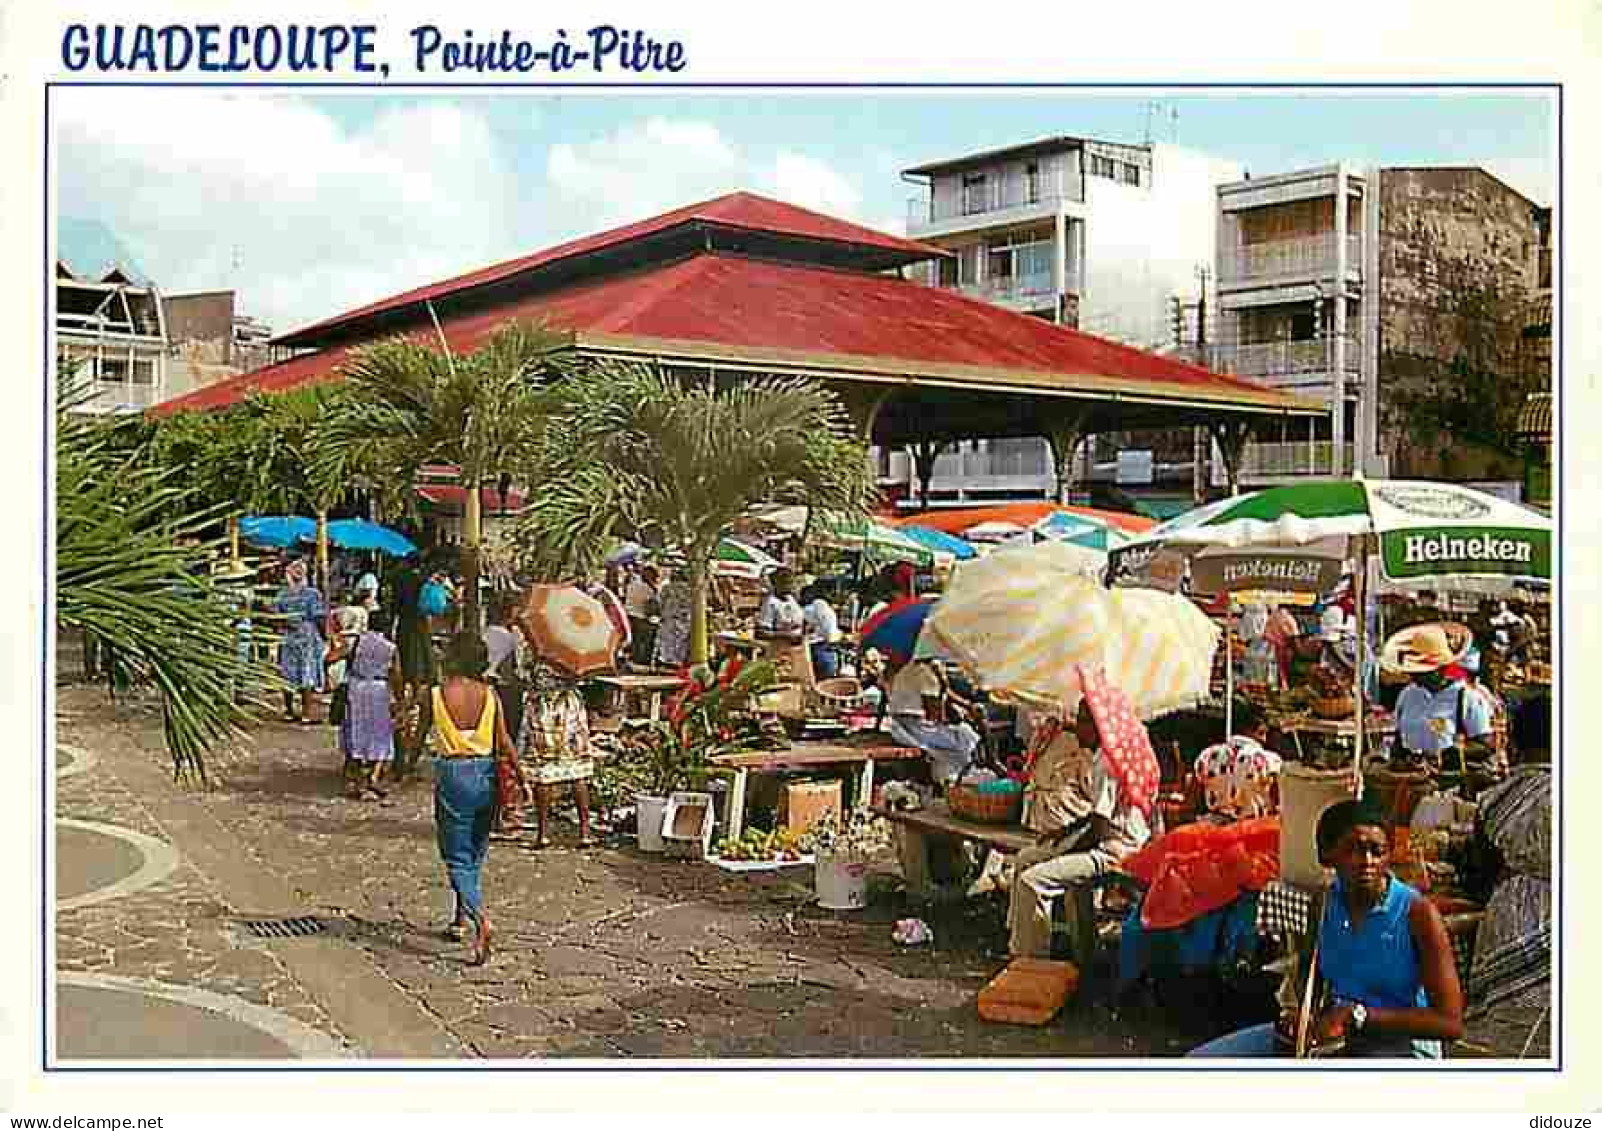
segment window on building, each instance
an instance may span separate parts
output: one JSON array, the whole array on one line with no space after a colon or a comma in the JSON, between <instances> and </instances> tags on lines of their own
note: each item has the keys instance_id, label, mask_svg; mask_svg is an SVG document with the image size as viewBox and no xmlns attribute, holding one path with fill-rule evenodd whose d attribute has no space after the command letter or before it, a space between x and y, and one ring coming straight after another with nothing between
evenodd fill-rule
<instances>
[{"instance_id":1,"label":"window on building","mask_svg":"<svg viewBox=\"0 0 1602 1131\"><path fill-rule=\"evenodd\" d=\"M969 285L979 282L979 264L982 247L977 244L971 244L960 249L958 263L958 285Z\"/></svg>"},{"instance_id":2,"label":"window on building","mask_svg":"<svg viewBox=\"0 0 1602 1131\"><path fill-rule=\"evenodd\" d=\"M937 273L936 281L938 286L945 287L955 287L958 283L959 260L955 258L939 260L936 267Z\"/></svg>"},{"instance_id":3,"label":"window on building","mask_svg":"<svg viewBox=\"0 0 1602 1131\"><path fill-rule=\"evenodd\" d=\"M1120 173L1120 180L1126 184L1137 186L1141 184L1141 170L1138 165L1126 162L1121 164Z\"/></svg>"},{"instance_id":4,"label":"window on building","mask_svg":"<svg viewBox=\"0 0 1602 1131\"><path fill-rule=\"evenodd\" d=\"M1317 318L1311 310L1304 313L1292 313L1290 320L1290 338L1294 341L1302 341L1313 340L1317 333Z\"/></svg>"},{"instance_id":5,"label":"window on building","mask_svg":"<svg viewBox=\"0 0 1602 1131\"><path fill-rule=\"evenodd\" d=\"M985 211L988 207L987 178L986 173L970 173L962 175L962 204L964 214L972 214Z\"/></svg>"},{"instance_id":6,"label":"window on building","mask_svg":"<svg viewBox=\"0 0 1602 1131\"><path fill-rule=\"evenodd\" d=\"M1025 167L1024 175L1025 201L1030 204L1039 202L1041 196L1040 169L1038 162L1030 162Z\"/></svg>"},{"instance_id":7,"label":"window on building","mask_svg":"<svg viewBox=\"0 0 1602 1131\"><path fill-rule=\"evenodd\" d=\"M1111 179L1115 179L1115 162L1109 157L1093 153L1090 157L1090 171L1092 175Z\"/></svg>"}]
</instances>

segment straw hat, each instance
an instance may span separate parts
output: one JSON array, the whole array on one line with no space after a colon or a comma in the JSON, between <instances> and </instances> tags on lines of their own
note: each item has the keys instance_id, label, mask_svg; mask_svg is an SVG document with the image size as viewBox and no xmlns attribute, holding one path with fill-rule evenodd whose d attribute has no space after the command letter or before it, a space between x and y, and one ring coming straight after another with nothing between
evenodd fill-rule
<instances>
[{"instance_id":1,"label":"straw hat","mask_svg":"<svg viewBox=\"0 0 1602 1131\"><path fill-rule=\"evenodd\" d=\"M1388 672L1410 674L1432 672L1461 661L1472 645L1472 634L1466 626L1455 622L1430 622L1409 627L1396 633L1385 642L1381 656L1381 667Z\"/></svg>"}]
</instances>

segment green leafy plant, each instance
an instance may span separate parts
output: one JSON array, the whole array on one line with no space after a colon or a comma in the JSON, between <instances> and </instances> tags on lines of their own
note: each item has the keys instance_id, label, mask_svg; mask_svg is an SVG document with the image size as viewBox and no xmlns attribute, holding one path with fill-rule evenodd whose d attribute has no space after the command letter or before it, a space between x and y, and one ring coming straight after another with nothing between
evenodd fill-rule
<instances>
[{"instance_id":1,"label":"green leafy plant","mask_svg":"<svg viewBox=\"0 0 1602 1131\"><path fill-rule=\"evenodd\" d=\"M753 711L753 699L779 682L773 665L764 661L744 664L731 659L717 672L703 664L686 672L682 689L669 700L666 717L651 724L635 738L647 769L645 780L652 794L663 796L675 789L700 787L717 770L711 759L721 754L783 746L786 737L773 721Z\"/></svg>"}]
</instances>

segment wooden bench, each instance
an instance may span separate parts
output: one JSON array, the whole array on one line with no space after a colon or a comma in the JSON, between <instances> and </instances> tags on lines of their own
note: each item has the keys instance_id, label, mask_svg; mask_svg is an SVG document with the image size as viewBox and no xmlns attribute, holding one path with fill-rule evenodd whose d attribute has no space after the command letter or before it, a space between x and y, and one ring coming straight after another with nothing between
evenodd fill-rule
<instances>
[{"instance_id":1,"label":"wooden bench","mask_svg":"<svg viewBox=\"0 0 1602 1131\"><path fill-rule=\"evenodd\" d=\"M907 811L879 807L875 812L892 823L896 831L897 847L907 891L910 896L927 899L935 895L937 888L930 878L928 863L928 845L931 837L952 838L978 843L1010 855L1036 843L1037 835L1020 825L1002 825L977 822L952 815L945 801L938 799L923 808Z\"/></svg>"},{"instance_id":2,"label":"wooden bench","mask_svg":"<svg viewBox=\"0 0 1602 1131\"><path fill-rule=\"evenodd\" d=\"M872 796L875 761L904 761L923 757L922 751L916 748L888 745L862 745L802 742L783 749L715 756L712 760L714 765L735 771L729 798L726 836L733 838L740 836L743 829L746 788L750 772L772 773L790 770L804 770L861 764L857 798L865 804Z\"/></svg>"}]
</instances>

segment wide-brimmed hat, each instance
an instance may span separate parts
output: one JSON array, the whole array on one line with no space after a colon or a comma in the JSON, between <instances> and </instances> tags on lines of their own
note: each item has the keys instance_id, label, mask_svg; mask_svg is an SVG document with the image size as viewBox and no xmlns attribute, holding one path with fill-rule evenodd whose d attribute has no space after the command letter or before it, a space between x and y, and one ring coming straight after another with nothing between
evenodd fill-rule
<instances>
[{"instance_id":1,"label":"wide-brimmed hat","mask_svg":"<svg viewBox=\"0 0 1602 1131\"><path fill-rule=\"evenodd\" d=\"M1409 627L1394 634L1385 642L1381 655L1381 665L1384 670L1395 673L1416 674L1436 671L1461 661L1473 644L1472 633L1466 626L1455 622L1430 622Z\"/></svg>"}]
</instances>

